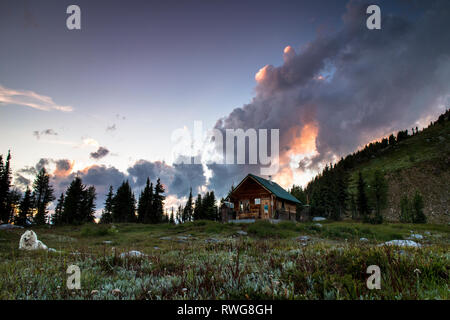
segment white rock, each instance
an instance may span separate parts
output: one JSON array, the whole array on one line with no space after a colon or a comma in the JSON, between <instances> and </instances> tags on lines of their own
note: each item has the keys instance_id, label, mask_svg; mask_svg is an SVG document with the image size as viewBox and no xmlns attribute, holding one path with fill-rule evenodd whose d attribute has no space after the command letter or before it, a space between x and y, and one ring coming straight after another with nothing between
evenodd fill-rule
<instances>
[{"instance_id":1,"label":"white rock","mask_svg":"<svg viewBox=\"0 0 450 320\"><path fill-rule=\"evenodd\" d=\"M363 237L359 239L359 241L364 242L370 241L366 238Z\"/></svg>"},{"instance_id":2,"label":"white rock","mask_svg":"<svg viewBox=\"0 0 450 320\"><path fill-rule=\"evenodd\" d=\"M314 224L314 226L321 228L323 227L323 225L319 223L315 223L317 224Z\"/></svg>"},{"instance_id":3,"label":"white rock","mask_svg":"<svg viewBox=\"0 0 450 320\"><path fill-rule=\"evenodd\" d=\"M323 217L315 217L311 220L315 222L320 221L324 221L327 219Z\"/></svg>"},{"instance_id":4,"label":"white rock","mask_svg":"<svg viewBox=\"0 0 450 320\"><path fill-rule=\"evenodd\" d=\"M310 240L310 237L305 235L306 236L300 236L295 239L298 241L306 242Z\"/></svg>"},{"instance_id":5,"label":"white rock","mask_svg":"<svg viewBox=\"0 0 450 320\"><path fill-rule=\"evenodd\" d=\"M35 232L31 230L27 230L21 237L19 243L19 249L28 250L34 250L41 249L46 250L49 248L43 243L37 239L37 236Z\"/></svg>"},{"instance_id":6,"label":"white rock","mask_svg":"<svg viewBox=\"0 0 450 320\"><path fill-rule=\"evenodd\" d=\"M144 256L146 255L142 253L142 252L134 250L131 251L122 253L120 255L121 258L130 257L139 257Z\"/></svg>"},{"instance_id":7,"label":"white rock","mask_svg":"<svg viewBox=\"0 0 450 320\"><path fill-rule=\"evenodd\" d=\"M237 231L238 236L239 235L243 235L243 236L247 235L247 232L243 231L244 230L241 230Z\"/></svg>"},{"instance_id":8,"label":"white rock","mask_svg":"<svg viewBox=\"0 0 450 320\"><path fill-rule=\"evenodd\" d=\"M395 246L412 247L421 247L421 244L414 242L416 241L408 240L392 240L390 241L389 241L379 245L380 246L388 245L389 246Z\"/></svg>"},{"instance_id":9,"label":"white rock","mask_svg":"<svg viewBox=\"0 0 450 320\"><path fill-rule=\"evenodd\" d=\"M423 236L420 234L411 234L409 238L407 239L415 239L419 240L423 239Z\"/></svg>"}]
</instances>

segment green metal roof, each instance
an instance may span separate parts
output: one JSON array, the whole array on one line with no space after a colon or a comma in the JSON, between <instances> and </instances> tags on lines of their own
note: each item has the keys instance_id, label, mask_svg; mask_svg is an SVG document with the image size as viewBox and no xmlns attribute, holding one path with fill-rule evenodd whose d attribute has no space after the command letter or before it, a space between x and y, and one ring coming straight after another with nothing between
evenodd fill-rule
<instances>
[{"instance_id":1,"label":"green metal roof","mask_svg":"<svg viewBox=\"0 0 450 320\"><path fill-rule=\"evenodd\" d=\"M301 204L301 202L296 198L276 183L272 181L268 180L252 174L248 174L248 176L252 177L254 179L262 185L277 197L283 199L291 201L297 203Z\"/></svg>"}]
</instances>

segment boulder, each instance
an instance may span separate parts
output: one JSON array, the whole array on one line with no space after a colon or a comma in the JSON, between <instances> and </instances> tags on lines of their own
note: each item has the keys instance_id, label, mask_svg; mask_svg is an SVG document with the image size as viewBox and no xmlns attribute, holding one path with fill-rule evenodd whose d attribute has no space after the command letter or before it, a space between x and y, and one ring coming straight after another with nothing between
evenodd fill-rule
<instances>
[{"instance_id":1,"label":"boulder","mask_svg":"<svg viewBox=\"0 0 450 320\"><path fill-rule=\"evenodd\" d=\"M246 236L248 233L242 230L240 230L236 232L238 235Z\"/></svg>"},{"instance_id":2,"label":"boulder","mask_svg":"<svg viewBox=\"0 0 450 320\"><path fill-rule=\"evenodd\" d=\"M367 242L370 241L366 238L363 237L359 239L359 241L363 242Z\"/></svg>"},{"instance_id":3,"label":"boulder","mask_svg":"<svg viewBox=\"0 0 450 320\"><path fill-rule=\"evenodd\" d=\"M327 219L324 217L315 217L311 220L315 222L321 221L325 221Z\"/></svg>"}]
</instances>

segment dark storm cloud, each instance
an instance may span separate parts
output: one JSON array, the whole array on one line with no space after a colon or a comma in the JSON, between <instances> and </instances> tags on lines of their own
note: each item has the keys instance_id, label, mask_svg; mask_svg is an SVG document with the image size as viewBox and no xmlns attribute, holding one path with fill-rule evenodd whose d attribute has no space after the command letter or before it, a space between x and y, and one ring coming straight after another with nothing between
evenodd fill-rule
<instances>
[{"instance_id":1,"label":"dark storm cloud","mask_svg":"<svg viewBox=\"0 0 450 320\"><path fill-rule=\"evenodd\" d=\"M203 169L201 165L188 165L180 164L168 165L164 162L156 161L157 162L152 162L144 160L140 160L127 170L132 180L133 187L142 187L145 185L147 177L154 181L158 178L160 178L162 183L166 186L168 194L172 194L181 197L185 196L189 193L189 189L192 188L194 194L197 192L199 187L205 185L206 181Z\"/></svg>"},{"instance_id":2,"label":"dark storm cloud","mask_svg":"<svg viewBox=\"0 0 450 320\"><path fill-rule=\"evenodd\" d=\"M250 103L234 110L227 117L217 121L216 128L257 128L280 128L280 157L293 146L292 129L300 129L312 122L319 128L316 143L318 155L307 164L313 170L319 162L332 160L333 156L343 156L371 140L398 130L415 126L417 121L426 116L435 116L441 112L450 95L450 1L432 1L424 13L413 22L397 16L382 13L382 30L370 30L366 28L366 3L351 1L343 18L344 26L340 31L329 35L321 35L294 55L285 56L285 63L279 67L267 66L259 75L256 95ZM221 180L248 168L243 166L227 167L213 166L212 188L220 187Z\"/></svg>"},{"instance_id":3,"label":"dark storm cloud","mask_svg":"<svg viewBox=\"0 0 450 320\"><path fill-rule=\"evenodd\" d=\"M29 186L31 186L32 180L37 173L43 168L46 168L52 161L51 159L43 158L42 158L33 166L27 166L16 171L14 176L15 184L18 188L25 189Z\"/></svg>"},{"instance_id":4,"label":"dark storm cloud","mask_svg":"<svg viewBox=\"0 0 450 320\"><path fill-rule=\"evenodd\" d=\"M107 148L103 147L100 146L96 152L94 152L90 153L90 157L97 160L102 158L109 154L109 150Z\"/></svg>"}]
</instances>

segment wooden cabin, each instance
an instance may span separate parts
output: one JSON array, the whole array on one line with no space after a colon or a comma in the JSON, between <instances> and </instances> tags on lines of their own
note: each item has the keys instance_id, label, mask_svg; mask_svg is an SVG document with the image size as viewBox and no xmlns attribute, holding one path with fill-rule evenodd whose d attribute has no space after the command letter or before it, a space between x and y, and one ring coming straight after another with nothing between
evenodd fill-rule
<instances>
[{"instance_id":1,"label":"wooden cabin","mask_svg":"<svg viewBox=\"0 0 450 320\"><path fill-rule=\"evenodd\" d=\"M272 219L295 220L296 212L296 207L301 202L276 183L252 174L248 174L237 186L231 193L228 198L229 202L233 203L234 216L238 219Z\"/></svg>"}]
</instances>

